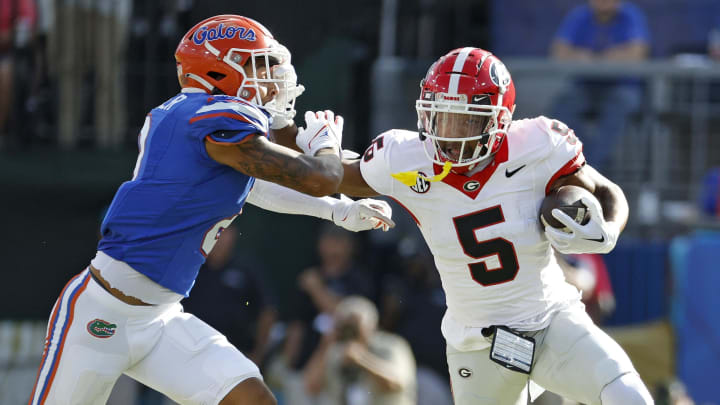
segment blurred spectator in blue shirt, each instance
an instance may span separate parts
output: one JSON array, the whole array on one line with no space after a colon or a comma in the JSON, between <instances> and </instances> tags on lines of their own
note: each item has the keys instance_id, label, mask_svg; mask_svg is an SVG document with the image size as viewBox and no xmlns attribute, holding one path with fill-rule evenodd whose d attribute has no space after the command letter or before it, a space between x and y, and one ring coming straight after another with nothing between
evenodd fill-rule
<instances>
[{"instance_id":1,"label":"blurred spectator in blue shirt","mask_svg":"<svg viewBox=\"0 0 720 405\"><path fill-rule=\"evenodd\" d=\"M551 48L551 56L558 61L578 61L595 62L599 61L630 62L640 61L648 58L649 46L649 35L646 19L642 11L634 5L616 0L589 0L588 4L578 6L566 16L557 33ZM623 134L628 116L639 108L642 96L642 88L636 82L625 80L577 80L570 89L559 98L555 108L555 116L563 121L577 132L586 144L584 150L589 164L601 169L606 163L619 137ZM596 129L593 134L588 134L584 129L582 123L587 113L596 117Z\"/></svg>"},{"instance_id":2,"label":"blurred spectator in blue shirt","mask_svg":"<svg viewBox=\"0 0 720 405\"><path fill-rule=\"evenodd\" d=\"M720 219L720 167L715 167L708 170L703 179L701 188L700 199L701 213L708 218L716 218Z\"/></svg>"}]
</instances>

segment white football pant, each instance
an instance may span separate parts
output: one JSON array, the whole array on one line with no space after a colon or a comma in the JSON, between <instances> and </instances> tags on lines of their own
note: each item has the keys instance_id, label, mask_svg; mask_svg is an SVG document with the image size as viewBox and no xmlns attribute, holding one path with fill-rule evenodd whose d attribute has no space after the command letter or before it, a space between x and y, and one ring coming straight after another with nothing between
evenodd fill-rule
<instances>
[{"instance_id":1,"label":"white football pant","mask_svg":"<svg viewBox=\"0 0 720 405\"><path fill-rule=\"evenodd\" d=\"M561 396L589 405L601 405L601 393L606 386L626 374L637 374L628 356L616 342L594 324L584 310L584 306L578 303L555 314L549 326L533 336L536 342L534 366L530 375L509 370L489 359L490 348L462 353L448 345L447 356L455 405L526 405L532 384L528 385L528 377L538 385ZM638 391L637 398L643 389L646 394L648 390L641 384L632 388Z\"/></svg>"},{"instance_id":2,"label":"white football pant","mask_svg":"<svg viewBox=\"0 0 720 405\"><path fill-rule=\"evenodd\" d=\"M89 271L85 270L73 278L63 290L53 309L48 326L46 346L29 405L84 405L105 404L116 381L123 373L163 393L180 404L215 405L241 381L251 377L262 378L257 366L227 341L223 335L193 315L182 312L180 303L154 306L133 306L125 304L108 293L90 277Z\"/></svg>"}]
</instances>

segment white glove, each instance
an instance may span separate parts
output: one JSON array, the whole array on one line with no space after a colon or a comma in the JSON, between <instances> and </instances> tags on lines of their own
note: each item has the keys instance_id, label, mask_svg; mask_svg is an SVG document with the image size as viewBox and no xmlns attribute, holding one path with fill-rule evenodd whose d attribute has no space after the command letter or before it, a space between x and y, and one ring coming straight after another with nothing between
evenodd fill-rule
<instances>
[{"instance_id":1,"label":"white glove","mask_svg":"<svg viewBox=\"0 0 720 405\"><path fill-rule=\"evenodd\" d=\"M385 201L372 199L363 199L355 201L341 194L341 198L333 207L332 219L335 224L347 230L355 232L380 228L385 232L396 225L391 219L392 209Z\"/></svg>"},{"instance_id":2,"label":"white glove","mask_svg":"<svg viewBox=\"0 0 720 405\"><path fill-rule=\"evenodd\" d=\"M287 63L273 67L272 72L273 78L284 80L278 86L278 93L274 99L266 104L266 108L271 114L273 119L270 128L275 130L284 128L293 124L293 119L296 113L294 107L296 98L300 96L305 90L304 85L297 85L297 75L292 64Z\"/></svg>"},{"instance_id":3,"label":"white glove","mask_svg":"<svg viewBox=\"0 0 720 405\"><path fill-rule=\"evenodd\" d=\"M306 154L314 157L318 150L325 148L333 148L339 152L342 139L342 131L344 120L340 115L336 117L332 111L327 110L325 111L313 112L309 111L305 113L306 128L298 127L298 133L296 137L296 145Z\"/></svg>"},{"instance_id":4,"label":"white glove","mask_svg":"<svg viewBox=\"0 0 720 405\"><path fill-rule=\"evenodd\" d=\"M605 222L602 213L602 208L596 199L583 197L581 200L590 212L590 221L584 225L577 223L569 216L558 209L553 209L552 214L556 219L564 224L571 232L567 232L545 225L545 233L552 246L560 252L565 254L588 253L608 253L614 248L620 233L619 225L613 222Z\"/></svg>"},{"instance_id":5,"label":"white glove","mask_svg":"<svg viewBox=\"0 0 720 405\"><path fill-rule=\"evenodd\" d=\"M326 110L324 112L327 120L330 125L331 130L337 139L340 151L339 153L342 159L342 140L344 124L344 118L339 115L335 115L334 111ZM315 114L320 114L323 112L318 112Z\"/></svg>"}]
</instances>

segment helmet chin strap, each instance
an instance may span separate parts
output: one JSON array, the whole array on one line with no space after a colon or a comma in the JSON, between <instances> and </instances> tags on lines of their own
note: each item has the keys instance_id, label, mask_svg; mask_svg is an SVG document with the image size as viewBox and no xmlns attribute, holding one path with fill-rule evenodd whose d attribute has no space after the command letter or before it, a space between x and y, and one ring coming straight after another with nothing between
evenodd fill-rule
<instances>
[{"instance_id":1,"label":"helmet chin strap","mask_svg":"<svg viewBox=\"0 0 720 405\"><path fill-rule=\"evenodd\" d=\"M468 171L468 175L472 175L482 170L488 166L492 159L492 155L489 156L472 165Z\"/></svg>"},{"instance_id":2,"label":"helmet chin strap","mask_svg":"<svg viewBox=\"0 0 720 405\"><path fill-rule=\"evenodd\" d=\"M484 135L487 137L480 140L476 146L471 159L475 159L482 154L484 149L487 149L487 144L489 141L489 135ZM485 162L486 158L484 158L476 162L469 166L467 171L470 172L474 170L481 163Z\"/></svg>"}]
</instances>

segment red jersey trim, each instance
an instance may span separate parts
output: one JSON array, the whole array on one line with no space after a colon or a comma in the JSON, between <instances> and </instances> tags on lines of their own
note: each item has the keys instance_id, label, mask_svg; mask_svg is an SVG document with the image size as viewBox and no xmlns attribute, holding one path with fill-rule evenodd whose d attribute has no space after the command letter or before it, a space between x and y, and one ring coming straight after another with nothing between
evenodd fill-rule
<instances>
[{"instance_id":1,"label":"red jersey trim","mask_svg":"<svg viewBox=\"0 0 720 405\"><path fill-rule=\"evenodd\" d=\"M583 167L586 162L583 154L582 153L582 149L580 149L577 154L553 175L546 185L545 190L545 195L548 195L550 191L550 188L558 178L569 175L573 174Z\"/></svg>"},{"instance_id":2,"label":"red jersey trim","mask_svg":"<svg viewBox=\"0 0 720 405\"><path fill-rule=\"evenodd\" d=\"M508 141L506 137L492 161L487 167L471 176L466 176L455 173L451 171L442 181L456 189L472 199L475 199L484 186L500 165L508 160ZM434 174L436 175L442 172L442 166L433 163ZM473 182L478 183L469 190L464 187L468 182Z\"/></svg>"}]
</instances>

